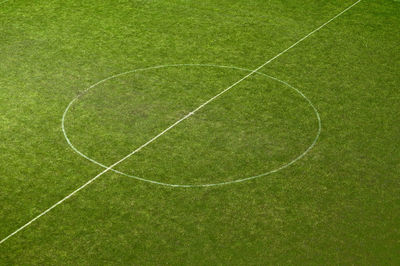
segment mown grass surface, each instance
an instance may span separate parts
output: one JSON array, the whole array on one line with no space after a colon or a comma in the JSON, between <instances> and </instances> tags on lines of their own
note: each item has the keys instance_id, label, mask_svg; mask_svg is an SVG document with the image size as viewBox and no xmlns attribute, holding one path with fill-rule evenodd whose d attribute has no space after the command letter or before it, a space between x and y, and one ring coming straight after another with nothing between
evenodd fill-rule
<instances>
[{"instance_id":1,"label":"mown grass surface","mask_svg":"<svg viewBox=\"0 0 400 266\"><path fill-rule=\"evenodd\" d=\"M400 77L400 3L393 1L365 1L263 69L262 72L285 81L299 89L315 104L321 115L323 130L317 145L306 157L280 172L245 183L209 188L170 188L146 183L110 172L0 246L0 264L195 264L399 264L400 174ZM68 103L92 84L109 76L130 70L165 64L217 64L254 69L350 5L352 1L202 1L13 1L0 4L0 239L6 236L99 173L102 169L74 153L67 144L61 131L61 117ZM216 183L263 173L290 161L308 147L317 133L316 115L301 97L283 84L256 74L117 167L120 171L163 182L182 184ZM240 70L211 67L168 67L129 74L103 83L80 97L67 116L66 129L74 145L86 154L106 165L112 164L206 100L247 74Z\"/></svg>"}]
</instances>

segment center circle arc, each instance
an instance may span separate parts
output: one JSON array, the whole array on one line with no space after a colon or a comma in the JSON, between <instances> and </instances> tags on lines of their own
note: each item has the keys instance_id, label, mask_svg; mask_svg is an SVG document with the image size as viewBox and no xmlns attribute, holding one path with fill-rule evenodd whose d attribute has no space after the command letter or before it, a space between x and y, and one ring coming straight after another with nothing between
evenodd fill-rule
<instances>
[{"instance_id":1,"label":"center circle arc","mask_svg":"<svg viewBox=\"0 0 400 266\"><path fill-rule=\"evenodd\" d=\"M290 88L303 97L313 110L318 123L318 128L317 133L309 147L291 161L284 164L279 167L264 173L257 175L218 183L196 184L177 184L161 182L128 174L112 168L110 170L121 175L142 181L164 186L175 187L184 187L188 188L193 187L207 187L225 185L247 181L275 173L288 167L304 157L316 144L320 135L322 126L320 116L318 111L312 102L299 90L286 82L258 71L255 74L264 76L268 78L276 81ZM84 94L91 89L107 81L119 77L132 73L149 70L171 67L206 67L217 68L234 69L250 73L254 70L239 67L207 64L173 64L169 65L163 65L137 69L114 75L104 79L92 85L87 88L70 102L64 112L62 118L62 128L63 134L69 146L78 154L93 163L105 169L110 168L88 156L76 148L70 140L65 129L65 123L67 115L72 105Z\"/></svg>"}]
</instances>

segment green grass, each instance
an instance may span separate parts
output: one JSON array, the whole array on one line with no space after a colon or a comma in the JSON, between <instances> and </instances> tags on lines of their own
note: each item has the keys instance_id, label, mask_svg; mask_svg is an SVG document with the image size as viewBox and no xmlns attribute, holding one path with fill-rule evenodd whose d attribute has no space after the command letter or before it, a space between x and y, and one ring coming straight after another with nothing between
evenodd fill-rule
<instances>
[{"instance_id":1,"label":"green grass","mask_svg":"<svg viewBox=\"0 0 400 266\"><path fill-rule=\"evenodd\" d=\"M175 188L152 184L109 172L19 233L0 245L0 265L93 265L106 264L165 265L363 264L400 264L400 234L400 2L392 0L365 0L348 12L264 68L261 72L285 81L304 93L318 109L322 122L322 131L316 146L302 159L281 171L246 182L207 188ZM349 0L315 1L272 1L203 0L33 1L11 0L0 5L0 240L5 237L98 174L104 169L77 155L67 144L61 130L61 117L70 101L81 95L67 114L65 126L72 143L83 153L106 165L113 164L198 106L249 73L239 69L197 66L168 67L131 73L105 82L82 94L86 88L104 78L127 71L165 64L212 64L254 69L268 60L353 3ZM311 145L318 131L317 117L306 101L291 88L258 73L250 77L115 168L128 174L171 184L200 184L224 182L265 173L292 161Z\"/></svg>"}]
</instances>

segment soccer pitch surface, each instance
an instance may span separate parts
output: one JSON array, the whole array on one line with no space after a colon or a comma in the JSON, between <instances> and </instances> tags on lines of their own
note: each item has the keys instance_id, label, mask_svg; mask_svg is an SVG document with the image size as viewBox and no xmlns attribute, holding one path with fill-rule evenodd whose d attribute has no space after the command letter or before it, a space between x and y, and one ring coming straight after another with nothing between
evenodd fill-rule
<instances>
[{"instance_id":1,"label":"soccer pitch surface","mask_svg":"<svg viewBox=\"0 0 400 266\"><path fill-rule=\"evenodd\" d=\"M395 0L267 1L203 0L33 1L11 0L0 3L0 265L102 265L255 265L278 264L400 264L400 2Z\"/></svg>"}]
</instances>

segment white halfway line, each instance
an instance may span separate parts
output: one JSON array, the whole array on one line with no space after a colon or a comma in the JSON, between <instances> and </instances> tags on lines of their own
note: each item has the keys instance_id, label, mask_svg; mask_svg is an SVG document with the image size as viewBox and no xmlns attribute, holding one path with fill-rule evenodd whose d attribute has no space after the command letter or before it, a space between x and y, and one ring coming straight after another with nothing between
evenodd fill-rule
<instances>
[{"instance_id":1,"label":"white halfway line","mask_svg":"<svg viewBox=\"0 0 400 266\"><path fill-rule=\"evenodd\" d=\"M278 54L267 61L245 76L216 95L211 98L183 117L174 123L154 137L144 144L120 160L111 165L91 179L74 191L31 220L27 223L0 241L0 245L19 232L50 211L56 207L90 184L98 178L104 174L142 149L160 137L180 123L196 113L198 111L211 102L252 75L262 68L290 50L297 45L312 35L343 14L362 1L363 0L358 0L350 6L345 9L317 28L293 44Z\"/></svg>"}]
</instances>

